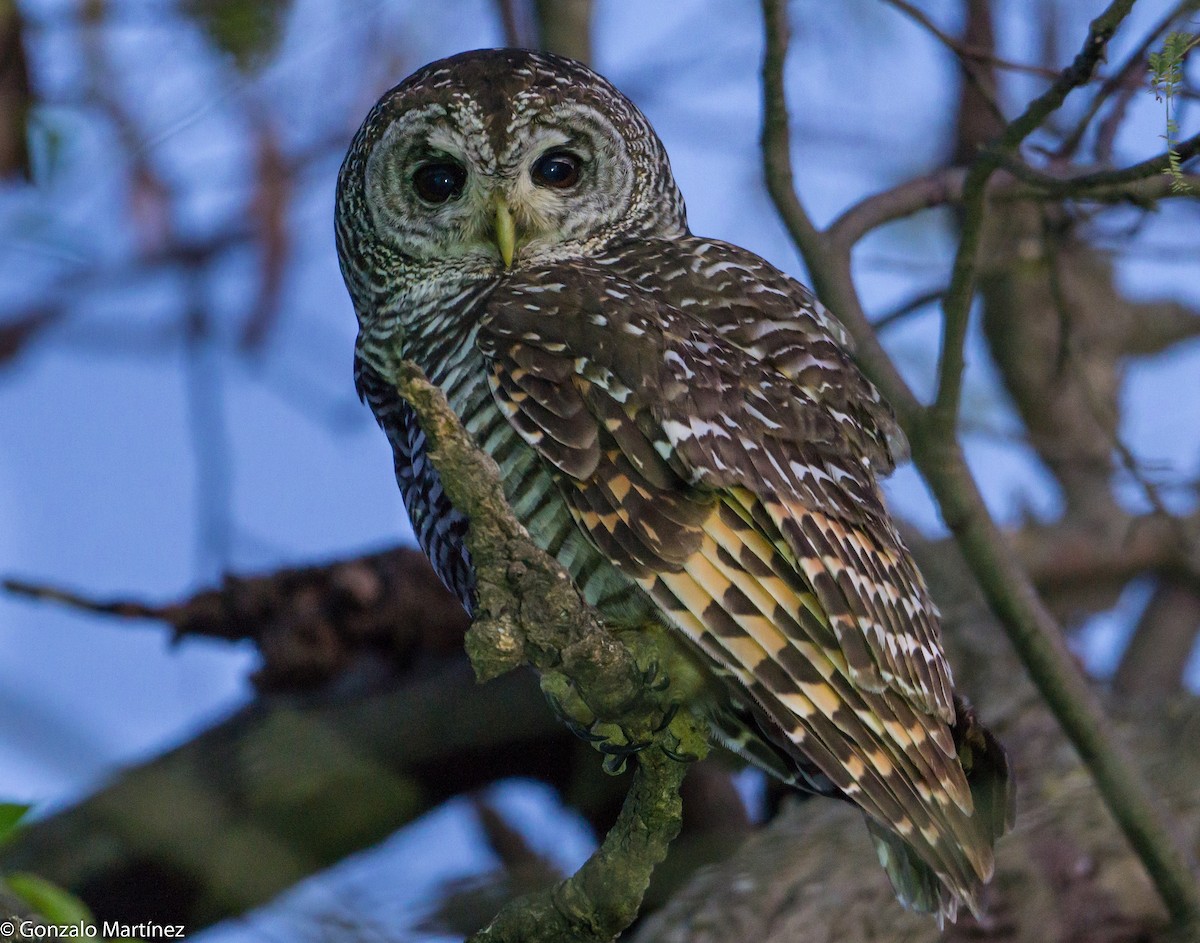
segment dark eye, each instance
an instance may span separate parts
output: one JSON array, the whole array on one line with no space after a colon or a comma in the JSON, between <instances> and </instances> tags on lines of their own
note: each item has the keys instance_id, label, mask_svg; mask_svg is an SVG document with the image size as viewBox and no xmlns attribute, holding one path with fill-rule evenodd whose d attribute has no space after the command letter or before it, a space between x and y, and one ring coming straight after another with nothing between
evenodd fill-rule
<instances>
[{"instance_id":1,"label":"dark eye","mask_svg":"<svg viewBox=\"0 0 1200 943\"><path fill-rule=\"evenodd\" d=\"M412 180L415 191L422 200L436 205L456 197L462 192L468 174L464 167L454 161L442 161L422 165L414 172Z\"/></svg>"},{"instance_id":2,"label":"dark eye","mask_svg":"<svg viewBox=\"0 0 1200 943\"><path fill-rule=\"evenodd\" d=\"M565 151L551 151L539 158L532 167L531 174L534 183L540 186L562 189L573 187L579 181L582 160L578 155Z\"/></svg>"}]
</instances>

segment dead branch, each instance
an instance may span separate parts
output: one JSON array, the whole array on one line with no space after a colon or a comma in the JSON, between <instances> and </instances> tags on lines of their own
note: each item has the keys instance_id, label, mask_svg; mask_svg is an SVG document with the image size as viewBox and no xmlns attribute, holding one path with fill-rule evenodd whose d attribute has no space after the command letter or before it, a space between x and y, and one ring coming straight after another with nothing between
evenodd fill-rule
<instances>
[{"instance_id":1,"label":"dead branch","mask_svg":"<svg viewBox=\"0 0 1200 943\"><path fill-rule=\"evenodd\" d=\"M86 611L126 618L161 620L171 626L177 639L194 636L255 642L264 662L253 678L260 691L310 689L345 672L353 664L372 654L396 667L408 666L419 655L443 655L460 650L468 619L457 600L441 586L423 554L415 549L399 548L355 558L250 577L228 576L221 586L162 606L129 599L98 600L51 586L9 579L2 584L7 591L33 598L61 603Z\"/></svg>"}]
</instances>

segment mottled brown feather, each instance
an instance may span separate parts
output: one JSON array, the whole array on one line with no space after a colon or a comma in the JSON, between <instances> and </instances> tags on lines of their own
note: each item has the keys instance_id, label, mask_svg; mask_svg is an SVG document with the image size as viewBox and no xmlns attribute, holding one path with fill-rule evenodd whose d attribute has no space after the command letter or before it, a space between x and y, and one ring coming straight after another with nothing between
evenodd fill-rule
<instances>
[{"instance_id":1,"label":"mottled brown feather","mask_svg":"<svg viewBox=\"0 0 1200 943\"><path fill-rule=\"evenodd\" d=\"M670 619L705 656L726 670L777 730L797 766L810 764L879 823L897 832L966 898L991 871L991 851L972 821L972 798L947 725L954 717L949 675L940 647L935 610L884 510L868 464L820 399L698 319L579 265L566 288L533 310L525 304L521 279L512 279L490 298L477 341L491 368L491 388L517 431L565 477L563 490L576 521L608 558L644 587ZM573 446L590 438L555 426L564 418L577 423L591 421L602 459L588 474L574 474ZM528 396L553 377L559 384L548 407L534 408Z\"/></svg>"}]
</instances>

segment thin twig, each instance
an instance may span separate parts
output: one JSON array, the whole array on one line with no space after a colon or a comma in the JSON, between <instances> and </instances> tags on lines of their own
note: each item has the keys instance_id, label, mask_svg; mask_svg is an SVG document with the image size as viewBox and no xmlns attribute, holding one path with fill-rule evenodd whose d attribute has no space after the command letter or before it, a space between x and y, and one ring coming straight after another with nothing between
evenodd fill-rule
<instances>
[{"instance_id":1,"label":"thin twig","mask_svg":"<svg viewBox=\"0 0 1200 943\"><path fill-rule=\"evenodd\" d=\"M980 75L977 65L992 66L1006 69L1045 75L1044 69L1010 61L997 56L994 52L962 41L942 30L926 13L905 0L883 0L910 18L951 51L958 61L964 74L994 117L1002 124L1006 119L996 98L994 89L990 87L987 75Z\"/></svg>"},{"instance_id":2,"label":"thin twig","mask_svg":"<svg viewBox=\"0 0 1200 943\"><path fill-rule=\"evenodd\" d=\"M1075 127L1056 150L1055 155L1056 159L1064 159L1075 153L1089 125L1105 101L1118 89L1143 86L1146 65L1146 56L1152 44L1178 20L1192 11L1200 8L1200 0L1182 0L1153 26L1138 45L1128 56L1122 66L1106 78Z\"/></svg>"},{"instance_id":3,"label":"thin twig","mask_svg":"<svg viewBox=\"0 0 1200 943\"><path fill-rule=\"evenodd\" d=\"M1007 125L997 141L982 153L969 170L963 187L961 235L950 282L943 300L943 336L938 371L938 388L930 419L943 436L953 437L959 407L965 363L964 348L973 297L977 257L982 236L988 180L1002 162L1002 155L1011 153L1059 107L1071 92L1090 78L1111 37L1132 8L1134 0L1114 0L1107 9L1090 24L1087 38L1071 65L1063 70L1050 88L1028 105L1023 113Z\"/></svg>"},{"instance_id":4,"label":"thin twig","mask_svg":"<svg viewBox=\"0 0 1200 943\"><path fill-rule=\"evenodd\" d=\"M940 299L942 295L942 289L938 288L933 290L920 293L912 298L877 318L873 323L876 332L881 332L910 317Z\"/></svg>"},{"instance_id":5,"label":"thin twig","mask_svg":"<svg viewBox=\"0 0 1200 943\"><path fill-rule=\"evenodd\" d=\"M968 59L1001 69L1049 79L1057 78L1059 71L1052 68L1014 61L997 55L993 50L967 43L944 31L923 11L906 0L882 0L908 16L925 29L960 59Z\"/></svg>"},{"instance_id":6,"label":"thin twig","mask_svg":"<svg viewBox=\"0 0 1200 943\"><path fill-rule=\"evenodd\" d=\"M500 18L505 45L514 48L521 48L526 46L520 29L518 16L515 7L514 0L495 0L498 14Z\"/></svg>"}]
</instances>

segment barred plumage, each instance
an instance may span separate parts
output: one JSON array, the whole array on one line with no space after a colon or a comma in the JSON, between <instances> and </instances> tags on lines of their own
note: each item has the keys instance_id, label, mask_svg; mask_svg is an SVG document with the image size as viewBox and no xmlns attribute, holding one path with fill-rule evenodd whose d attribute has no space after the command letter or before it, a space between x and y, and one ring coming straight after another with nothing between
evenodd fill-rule
<instances>
[{"instance_id":1,"label":"barred plumage","mask_svg":"<svg viewBox=\"0 0 1200 943\"><path fill-rule=\"evenodd\" d=\"M444 579L470 608L474 576L462 542L466 524L445 499L412 414L375 368L398 355L416 360L444 390L475 440L498 460L513 510L538 542L561 561L588 600L614 625L636 630L660 623L676 631L677 653L701 666L709 681L687 695L720 742L775 775L809 790L847 798L866 812L883 862L905 904L952 917L960 901L976 909L978 889L992 874L992 844L1010 823L1011 795L1003 751L955 696L933 601L883 506L875 475L891 472L903 443L889 409L854 365L838 322L800 285L743 248L691 236L663 148L640 112L610 85L578 63L526 51L473 52L428 66L385 95L360 129L339 177L337 228L340 261L360 319L356 382L394 445L397 475L418 539Z\"/></svg>"}]
</instances>

